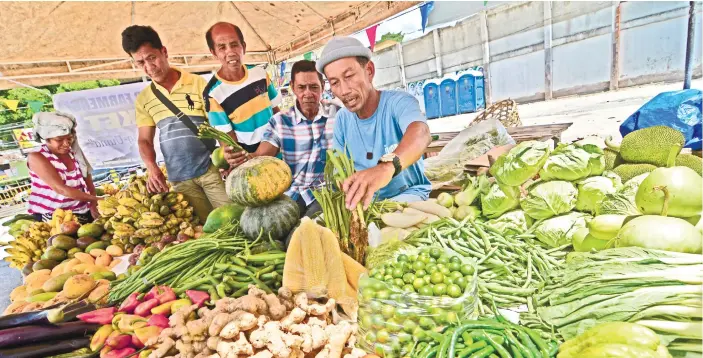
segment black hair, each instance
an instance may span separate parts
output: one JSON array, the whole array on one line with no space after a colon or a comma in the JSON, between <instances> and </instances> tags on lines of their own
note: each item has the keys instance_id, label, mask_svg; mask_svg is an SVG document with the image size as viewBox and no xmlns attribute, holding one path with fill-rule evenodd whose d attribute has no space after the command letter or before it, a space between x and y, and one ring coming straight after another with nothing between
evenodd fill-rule
<instances>
[{"instance_id":1,"label":"black hair","mask_svg":"<svg viewBox=\"0 0 703 358\"><path fill-rule=\"evenodd\" d=\"M243 34L240 28L237 26L233 24L226 22L218 22L211 26L207 31L205 36L208 47L210 50L214 50L214 43L212 37L212 31L215 26L222 24L224 24L232 26L236 33L242 45L245 45Z\"/></svg>"},{"instance_id":2,"label":"black hair","mask_svg":"<svg viewBox=\"0 0 703 358\"><path fill-rule=\"evenodd\" d=\"M162 49L163 45L157 32L150 26L133 25L126 28L122 33L122 47L125 52L130 55L136 52L143 45L147 43L151 45L154 49Z\"/></svg>"},{"instance_id":3,"label":"black hair","mask_svg":"<svg viewBox=\"0 0 703 358\"><path fill-rule=\"evenodd\" d=\"M363 56L357 56L356 59L359 64L363 67L367 65L366 64L371 60Z\"/></svg>"},{"instance_id":4,"label":"black hair","mask_svg":"<svg viewBox=\"0 0 703 358\"><path fill-rule=\"evenodd\" d=\"M322 74L316 70L316 62L308 60L301 60L294 63L291 70L291 83L293 83L297 73L306 72L315 72L318 76L321 85L324 86L324 82Z\"/></svg>"}]
</instances>

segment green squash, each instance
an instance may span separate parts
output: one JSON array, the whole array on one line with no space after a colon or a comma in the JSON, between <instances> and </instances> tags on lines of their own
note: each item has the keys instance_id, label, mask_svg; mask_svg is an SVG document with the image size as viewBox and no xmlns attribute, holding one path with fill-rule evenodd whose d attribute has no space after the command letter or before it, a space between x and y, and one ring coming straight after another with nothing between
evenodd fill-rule
<instances>
[{"instance_id":1,"label":"green squash","mask_svg":"<svg viewBox=\"0 0 703 358\"><path fill-rule=\"evenodd\" d=\"M286 195L282 195L278 199L267 205L256 207L247 207L242 214L240 221L240 226L245 235L254 241L263 232L264 238L269 236L274 240L283 240L289 233L299 222L299 209L298 204Z\"/></svg>"},{"instance_id":2,"label":"green squash","mask_svg":"<svg viewBox=\"0 0 703 358\"><path fill-rule=\"evenodd\" d=\"M289 166L283 161L274 157L265 157L256 157L249 160L231 172L227 178L226 184L226 188L228 196L234 203L244 206L263 206L277 199L290 187L292 180L292 174Z\"/></svg>"},{"instance_id":3,"label":"green squash","mask_svg":"<svg viewBox=\"0 0 703 358\"><path fill-rule=\"evenodd\" d=\"M212 211L208 216L205 224L203 227L203 232L208 233L212 233L218 230L223 226L232 222L232 221L239 220L245 208L242 206L235 204L228 204L217 208Z\"/></svg>"},{"instance_id":4,"label":"green squash","mask_svg":"<svg viewBox=\"0 0 703 358\"><path fill-rule=\"evenodd\" d=\"M225 161L224 154L222 148L223 147L219 147L215 149L211 155L211 160L214 166L220 169L229 169L230 166L226 160Z\"/></svg>"},{"instance_id":5,"label":"green squash","mask_svg":"<svg viewBox=\"0 0 703 358\"><path fill-rule=\"evenodd\" d=\"M700 215L703 210L703 179L694 171L687 167L674 167L670 168L659 168L651 172L642 182L639 186L635 199L636 206L644 215L662 215L683 218L687 218Z\"/></svg>"}]
</instances>

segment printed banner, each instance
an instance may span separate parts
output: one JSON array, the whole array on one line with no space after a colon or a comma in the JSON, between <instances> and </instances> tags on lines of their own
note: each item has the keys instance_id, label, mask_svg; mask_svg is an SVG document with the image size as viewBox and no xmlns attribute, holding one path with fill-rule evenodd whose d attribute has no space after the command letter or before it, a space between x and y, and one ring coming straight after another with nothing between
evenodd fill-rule
<instances>
[{"instance_id":1,"label":"printed banner","mask_svg":"<svg viewBox=\"0 0 703 358\"><path fill-rule=\"evenodd\" d=\"M25 128L21 129L14 129L13 133L17 142L21 149L29 149L40 146L42 143L37 142L32 128Z\"/></svg>"},{"instance_id":2,"label":"printed banner","mask_svg":"<svg viewBox=\"0 0 703 358\"><path fill-rule=\"evenodd\" d=\"M58 111L70 113L76 117L77 123L77 138L86 157L94 169L105 169L143 165L138 149L137 138L138 138L135 113L135 100L140 91L148 86L151 82L139 82L130 84L57 94L53 96L54 108ZM157 162L163 162L163 157L159 146L158 129L154 140L157 157ZM201 76L207 81L212 75Z\"/></svg>"}]
</instances>

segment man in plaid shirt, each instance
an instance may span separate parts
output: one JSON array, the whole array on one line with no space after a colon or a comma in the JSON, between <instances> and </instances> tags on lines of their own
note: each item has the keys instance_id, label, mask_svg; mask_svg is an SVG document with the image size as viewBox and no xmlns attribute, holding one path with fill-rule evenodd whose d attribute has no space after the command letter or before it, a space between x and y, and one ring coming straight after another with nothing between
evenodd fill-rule
<instances>
[{"instance_id":1,"label":"man in plaid shirt","mask_svg":"<svg viewBox=\"0 0 703 358\"><path fill-rule=\"evenodd\" d=\"M313 197L312 190L324 183L324 169L326 161L326 150L332 148L335 118L339 107L327 101L321 102L321 97L324 90L324 82L321 74L316 70L314 61L301 60L295 63L291 71L291 87L296 98L296 105L288 112L279 112L271 118L261 143L255 153L235 152L230 146L224 149L224 156L233 169L255 156L275 156L281 153L283 159L290 167L293 174L293 181L286 194L297 202L302 216L310 216L322 210Z\"/></svg>"}]
</instances>

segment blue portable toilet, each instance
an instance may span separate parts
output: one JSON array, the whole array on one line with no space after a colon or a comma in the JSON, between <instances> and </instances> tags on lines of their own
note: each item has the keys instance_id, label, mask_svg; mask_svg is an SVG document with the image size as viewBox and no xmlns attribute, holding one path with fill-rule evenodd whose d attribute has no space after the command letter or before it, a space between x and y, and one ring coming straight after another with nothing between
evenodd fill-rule
<instances>
[{"instance_id":1,"label":"blue portable toilet","mask_svg":"<svg viewBox=\"0 0 703 358\"><path fill-rule=\"evenodd\" d=\"M441 117L449 116L457 115L457 91L456 80L454 76L447 76L441 80L440 87L440 91Z\"/></svg>"},{"instance_id":2,"label":"blue portable toilet","mask_svg":"<svg viewBox=\"0 0 703 358\"><path fill-rule=\"evenodd\" d=\"M440 97L439 84L434 80L429 80L424 83L423 89L423 93L425 108L425 113L427 118L430 119L437 118L441 116L440 107Z\"/></svg>"},{"instance_id":3,"label":"blue portable toilet","mask_svg":"<svg viewBox=\"0 0 703 358\"><path fill-rule=\"evenodd\" d=\"M480 71L471 70L460 73L457 82L457 87L458 109L459 113L469 113L478 111L480 109L485 108L484 85L484 80L483 73Z\"/></svg>"}]
</instances>

